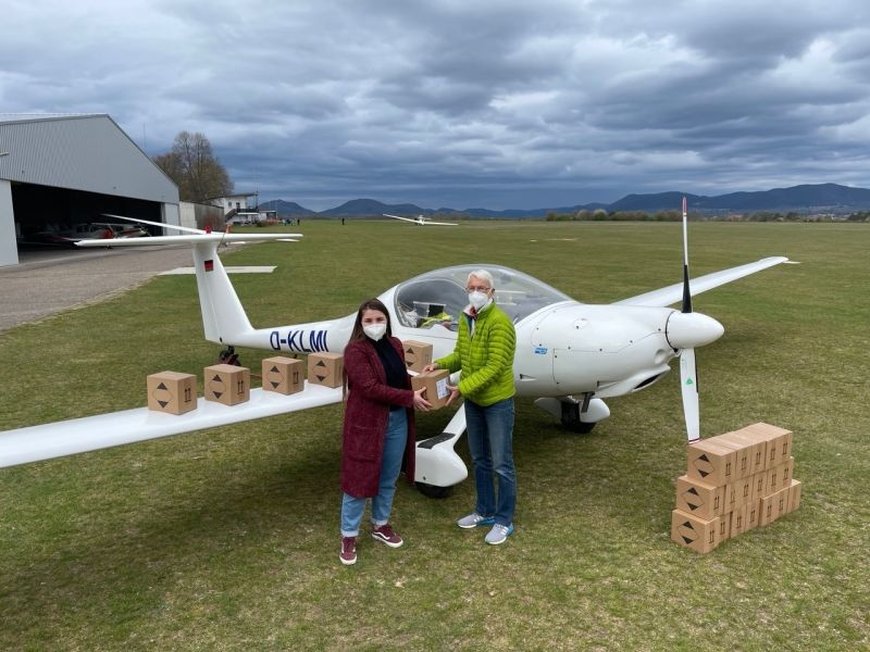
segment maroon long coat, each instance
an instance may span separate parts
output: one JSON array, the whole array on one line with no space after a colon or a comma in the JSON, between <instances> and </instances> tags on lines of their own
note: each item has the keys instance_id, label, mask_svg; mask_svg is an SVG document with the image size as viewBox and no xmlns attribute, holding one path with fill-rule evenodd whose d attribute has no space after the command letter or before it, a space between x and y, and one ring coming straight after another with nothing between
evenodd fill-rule
<instances>
[{"instance_id":1,"label":"maroon long coat","mask_svg":"<svg viewBox=\"0 0 870 652\"><path fill-rule=\"evenodd\" d=\"M347 375L348 391L344 417L341 474L341 490L355 497L369 497L377 495L389 413L391 404L405 406L408 418L408 435L404 456L403 467L409 481L413 481L416 443L413 397L409 376L406 381L408 389L397 389L387 385L386 373L372 342L368 338L351 342L344 350L344 368ZM402 360L404 355L402 344L397 338L391 337L390 341Z\"/></svg>"}]
</instances>

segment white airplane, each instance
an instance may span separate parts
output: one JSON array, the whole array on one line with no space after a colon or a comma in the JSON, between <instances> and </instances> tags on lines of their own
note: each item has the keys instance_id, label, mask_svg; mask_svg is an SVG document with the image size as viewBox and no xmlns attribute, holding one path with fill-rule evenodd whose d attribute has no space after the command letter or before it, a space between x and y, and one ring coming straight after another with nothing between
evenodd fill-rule
<instances>
[{"instance_id":1,"label":"white airplane","mask_svg":"<svg viewBox=\"0 0 870 652\"><path fill-rule=\"evenodd\" d=\"M399 220L413 223L422 226L454 226L459 223L434 221L421 214L414 218L400 216L388 214L383 214L384 216Z\"/></svg>"},{"instance_id":2,"label":"white airplane","mask_svg":"<svg viewBox=\"0 0 870 652\"><path fill-rule=\"evenodd\" d=\"M690 297L789 260L784 257L770 257L696 278L689 283L688 264L684 254L684 281L608 305L583 304L532 276L501 265L478 263L441 268L416 276L389 289L379 296L389 311L395 337L432 344L435 358L448 354L454 348L458 316L468 302L464 287L469 272L483 267L493 273L496 302L514 321L517 345L514 368L517 397L536 397L535 404L554 416L569 430L586 433L611 413L604 399L630 394L651 386L670 371L669 363L679 356L685 421L689 442L699 438L699 414L694 349L717 340L725 330L716 319L692 311ZM0 468L341 402L341 390L306 383L303 392L287 395L253 389L249 401L232 407L199 398L197 409L182 415L171 415L140 408L0 432ZM349 338L356 314L317 322L261 328L253 328L217 253L222 242L249 240L295 240L300 234L223 234L174 227L188 234L112 241L112 246L146 246L184 242L192 245L205 339L229 347L241 346L294 354L324 351L342 352ZM453 448L465 429L465 411L457 409L442 433L418 442L415 482L425 495L440 496L467 477L467 467ZM101 241L79 241L81 247L106 246ZM682 310L667 307L682 300Z\"/></svg>"}]
</instances>

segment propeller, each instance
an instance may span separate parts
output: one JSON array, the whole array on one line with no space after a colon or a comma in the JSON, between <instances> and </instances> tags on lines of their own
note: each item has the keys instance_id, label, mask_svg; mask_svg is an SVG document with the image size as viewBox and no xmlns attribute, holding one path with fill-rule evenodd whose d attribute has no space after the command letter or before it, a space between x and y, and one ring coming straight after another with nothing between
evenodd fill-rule
<instances>
[{"instance_id":1,"label":"propeller","mask_svg":"<svg viewBox=\"0 0 870 652\"><path fill-rule=\"evenodd\" d=\"M684 417L686 425L687 438L690 443L699 440L700 434L699 398L697 380L697 371L694 346L690 346L681 350L680 357L680 366L681 388ZM684 195L682 204L683 251L684 255L683 268L683 297L681 313L687 315L692 313L692 303L689 280L688 259L687 214L687 200Z\"/></svg>"}]
</instances>

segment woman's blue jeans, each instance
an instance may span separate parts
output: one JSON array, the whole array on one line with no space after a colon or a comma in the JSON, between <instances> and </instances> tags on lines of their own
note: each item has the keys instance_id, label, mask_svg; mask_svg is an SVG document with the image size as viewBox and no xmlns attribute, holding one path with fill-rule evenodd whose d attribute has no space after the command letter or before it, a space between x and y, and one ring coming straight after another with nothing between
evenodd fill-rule
<instances>
[{"instance_id":1,"label":"woman's blue jeans","mask_svg":"<svg viewBox=\"0 0 870 652\"><path fill-rule=\"evenodd\" d=\"M391 410L385 436L385 444L381 466L378 494L371 499L372 522L376 527L388 523L396 488L396 483L400 472L407 440L408 427L406 409ZM365 508L368 499L364 497L355 497L343 492L341 508L341 535L347 537L357 537Z\"/></svg>"},{"instance_id":2,"label":"woman's blue jeans","mask_svg":"<svg viewBox=\"0 0 870 652\"><path fill-rule=\"evenodd\" d=\"M495 523L507 526L512 523L517 498L517 484L512 449L512 437L514 421L514 399L510 398L485 407L466 399L464 403L466 418L468 442L473 464L477 499L475 511L482 516L494 516Z\"/></svg>"}]
</instances>

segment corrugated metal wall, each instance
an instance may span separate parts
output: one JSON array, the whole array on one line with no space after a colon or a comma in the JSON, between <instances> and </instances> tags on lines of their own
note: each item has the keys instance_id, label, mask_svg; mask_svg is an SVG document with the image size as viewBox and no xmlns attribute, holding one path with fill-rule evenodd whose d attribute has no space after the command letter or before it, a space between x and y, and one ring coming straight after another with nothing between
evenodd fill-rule
<instances>
[{"instance_id":1,"label":"corrugated metal wall","mask_svg":"<svg viewBox=\"0 0 870 652\"><path fill-rule=\"evenodd\" d=\"M9 153L0 157L0 179L168 203L178 203L178 188L120 128L108 115L91 115L86 116L58 117L4 121L0 115L0 153Z\"/></svg>"}]
</instances>

